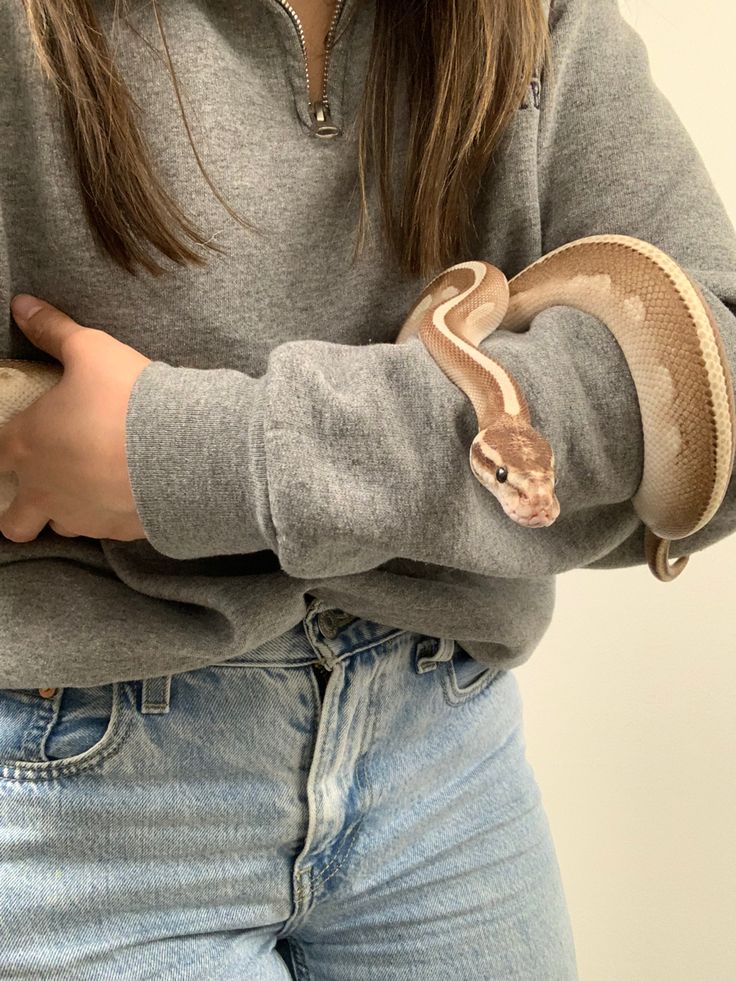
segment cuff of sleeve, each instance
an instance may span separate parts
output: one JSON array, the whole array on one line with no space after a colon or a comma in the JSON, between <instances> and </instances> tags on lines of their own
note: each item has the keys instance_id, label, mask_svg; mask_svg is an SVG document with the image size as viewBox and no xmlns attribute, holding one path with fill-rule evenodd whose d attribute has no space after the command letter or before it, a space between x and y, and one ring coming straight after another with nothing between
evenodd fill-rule
<instances>
[{"instance_id":1,"label":"cuff of sleeve","mask_svg":"<svg viewBox=\"0 0 736 981\"><path fill-rule=\"evenodd\" d=\"M159 552L177 560L217 555L248 553L277 547L268 495L264 432L266 405L265 375L257 379L231 369L194 369L153 361L139 375L131 392L126 415L126 448L129 477L136 507L148 541Z\"/></svg>"}]
</instances>

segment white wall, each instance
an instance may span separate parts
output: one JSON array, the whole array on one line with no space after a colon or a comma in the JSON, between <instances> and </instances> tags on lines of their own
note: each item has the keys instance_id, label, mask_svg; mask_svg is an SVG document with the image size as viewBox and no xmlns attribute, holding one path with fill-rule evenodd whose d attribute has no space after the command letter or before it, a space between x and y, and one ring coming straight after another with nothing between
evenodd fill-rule
<instances>
[{"instance_id":1,"label":"white wall","mask_svg":"<svg viewBox=\"0 0 736 981\"><path fill-rule=\"evenodd\" d=\"M680 579L668 584L657 582L645 566L623 571L573 571L558 578L558 602L553 625L532 658L516 671L524 699L528 756L540 785L557 848L576 940L581 981L736 981L736 596L736 535L693 556ZM736 223L736 119L732 73L736 7L731 0L619 0L621 11L648 44L653 75L695 140L732 220Z\"/></svg>"}]
</instances>

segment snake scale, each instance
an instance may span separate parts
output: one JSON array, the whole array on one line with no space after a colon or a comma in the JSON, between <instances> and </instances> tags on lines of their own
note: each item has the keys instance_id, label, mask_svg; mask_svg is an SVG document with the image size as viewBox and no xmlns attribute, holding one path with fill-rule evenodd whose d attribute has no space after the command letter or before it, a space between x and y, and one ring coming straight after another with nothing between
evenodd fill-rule
<instances>
[{"instance_id":1,"label":"snake scale","mask_svg":"<svg viewBox=\"0 0 736 981\"><path fill-rule=\"evenodd\" d=\"M668 254L648 242L625 235L611 234L579 238L544 255L508 281L501 271L485 261L464 261L444 270L427 285L409 313L395 340L401 344L417 333L439 368L471 399L480 429L470 446L470 468L480 483L497 498L505 513L518 524L532 528L550 526L559 515L553 448L532 425L529 409L519 385L507 369L478 349L481 341L497 328L523 333L537 313L552 306L570 306L593 315L609 329L623 352L637 392L644 439L644 474L631 503L644 525L644 554L654 577L666 583L679 576L688 561L688 555L669 563L669 542L692 535L712 518L724 498L733 469L736 440L733 382L716 319L700 289Z\"/></svg>"},{"instance_id":2,"label":"snake scale","mask_svg":"<svg viewBox=\"0 0 736 981\"><path fill-rule=\"evenodd\" d=\"M444 270L429 282L411 309L395 340L400 344L417 334L440 369L468 396L474 408L479 430L469 449L470 469L481 484L496 497L507 516L524 528L548 527L559 516L553 448L533 426L524 394L510 372L479 349L479 343L495 329L523 332L536 314L551 306L571 306L593 315L609 329L623 351L637 391L644 437L643 477L631 503L645 526L645 558L654 576L665 583L679 575L689 559L685 555L669 563L669 542L692 535L710 520L722 502L733 470L736 433L733 385L725 352L714 315L698 287L672 258L652 244L628 236L610 234L580 238L546 254L508 281L499 269L484 261L464 261ZM63 368L45 363L0 359L0 426L59 381ZM0 474L0 514L8 508L18 490L16 475Z\"/></svg>"}]
</instances>

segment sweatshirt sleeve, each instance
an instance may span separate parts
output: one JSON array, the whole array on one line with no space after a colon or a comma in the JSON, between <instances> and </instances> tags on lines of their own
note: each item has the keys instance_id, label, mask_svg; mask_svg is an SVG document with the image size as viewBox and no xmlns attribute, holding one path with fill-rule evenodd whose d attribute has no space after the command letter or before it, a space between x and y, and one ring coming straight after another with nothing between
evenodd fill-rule
<instances>
[{"instance_id":1,"label":"sweatshirt sleeve","mask_svg":"<svg viewBox=\"0 0 736 981\"><path fill-rule=\"evenodd\" d=\"M602 568L644 563L643 526L630 504L643 472L643 436L636 392L624 357L613 336L597 319L568 307L555 307L538 314L525 334L496 331L480 347L507 367L525 392L534 425L555 449L560 517L548 528L524 528L511 521L469 470L468 449L478 427L470 401L440 370L417 337L403 344L346 345L314 340L286 341L271 352L265 374L256 379L231 369L202 370L152 362L137 379L127 410L127 450L131 485L147 537L156 550L177 560L271 549L288 575L305 578L358 574L398 556L487 576L532 578L586 566ZM542 85L537 165L543 254L575 238L602 233L625 233L652 242L672 255L699 285L717 317L732 371L736 369L736 236L696 148L668 101L653 83L644 43L622 18L615 0L556 0L550 18L556 86ZM720 510L704 530L671 546L670 555L689 554L730 534L736 527L736 490L733 479Z\"/></svg>"}]
</instances>

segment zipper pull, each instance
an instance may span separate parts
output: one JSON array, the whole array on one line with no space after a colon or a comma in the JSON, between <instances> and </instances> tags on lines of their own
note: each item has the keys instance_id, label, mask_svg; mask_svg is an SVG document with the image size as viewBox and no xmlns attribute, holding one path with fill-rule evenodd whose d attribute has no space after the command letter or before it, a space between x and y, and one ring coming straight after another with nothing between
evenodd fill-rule
<instances>
[{"instance_id":1,"label":"zipper pull","mask_svg":"<svg viewBox=\"0 0 736 981\"><path fill-rule=\"evenodd\" d=\"M319 101L314 103L310 103L310 113L314 121L312 130L313 135L323 139L330 139L340 135L341 132L339 128L333 124L331 116L327 107L324 101Z\"/></svg>"}]
</instances>

